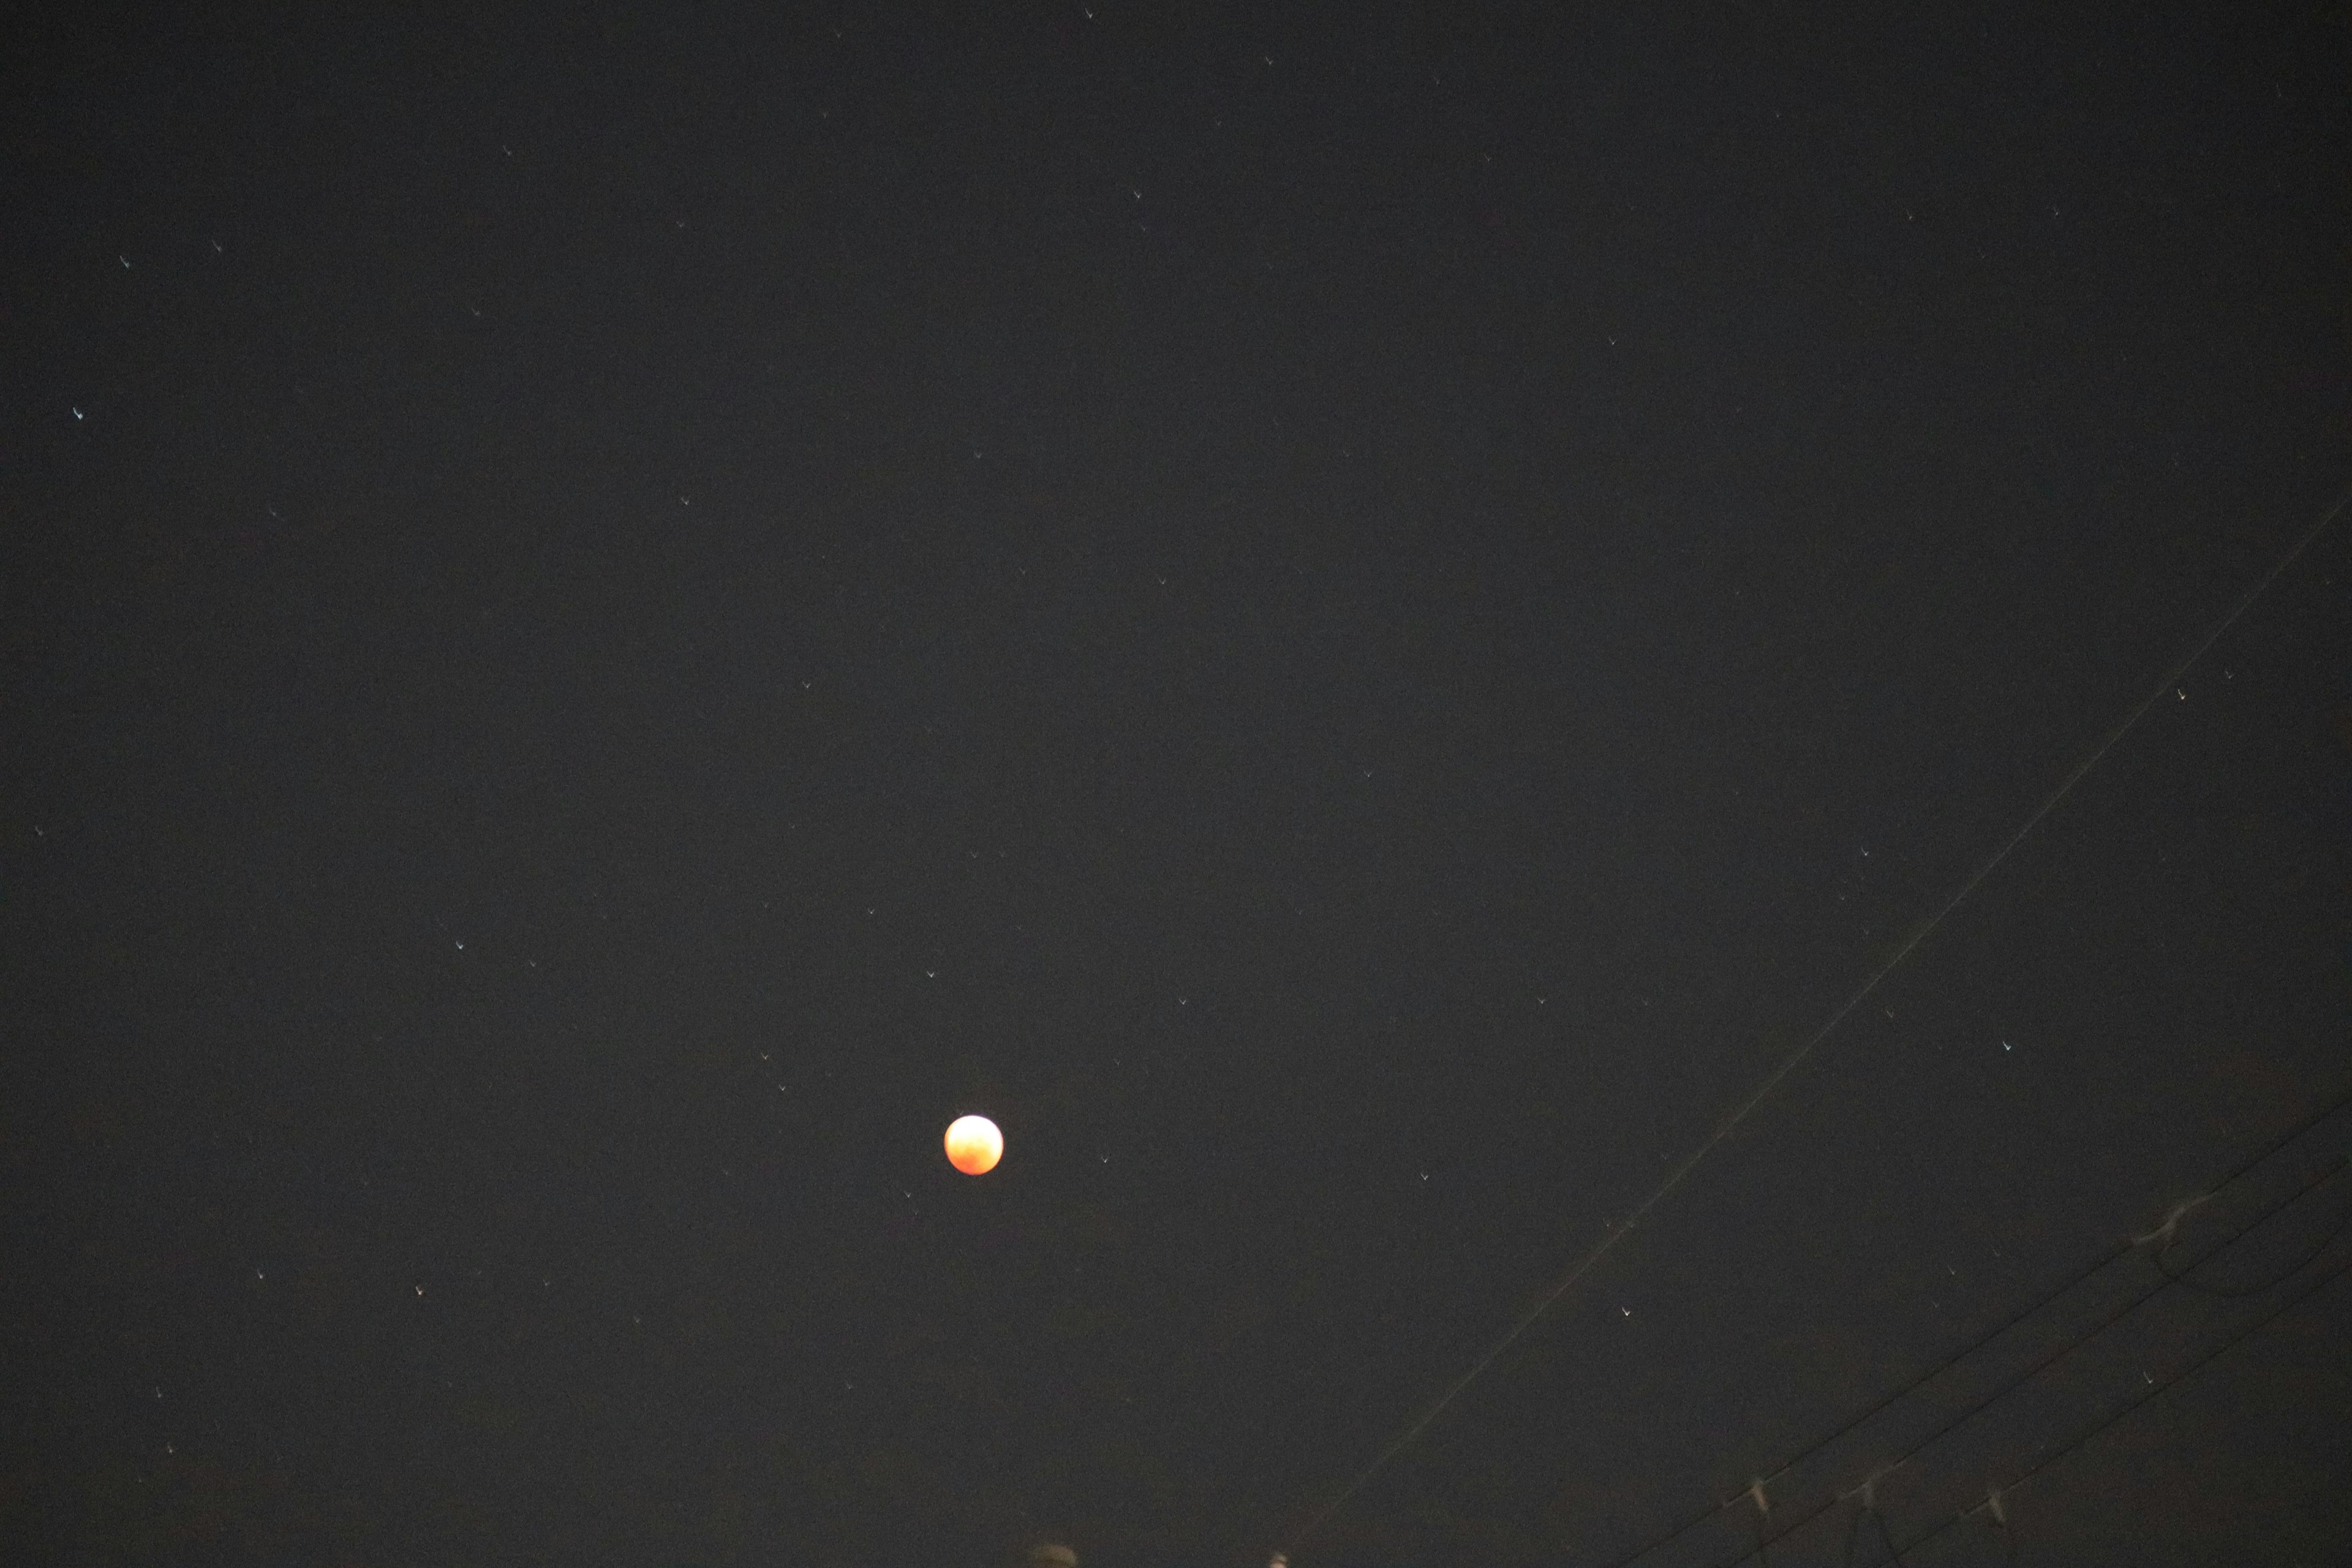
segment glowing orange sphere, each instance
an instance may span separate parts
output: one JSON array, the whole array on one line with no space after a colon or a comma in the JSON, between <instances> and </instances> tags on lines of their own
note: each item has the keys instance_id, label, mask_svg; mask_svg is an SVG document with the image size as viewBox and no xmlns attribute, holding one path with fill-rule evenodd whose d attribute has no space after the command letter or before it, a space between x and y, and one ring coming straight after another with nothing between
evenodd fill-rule
<instances>
[{"instance_id":1,"label":"glowing orange sphere","mask_svg":"<svg viewBox=\"0 0 2352 1568\"><path fill-rule=\"evenodd\" d=\"M984 1174L995 1167L1003 1153L1003 1138L996 1124L986 1117L974 1114L959 1117L946 1130L944 1144L948 1160L956 1169L969 1175Z\"/></svg>"}]
</instances>

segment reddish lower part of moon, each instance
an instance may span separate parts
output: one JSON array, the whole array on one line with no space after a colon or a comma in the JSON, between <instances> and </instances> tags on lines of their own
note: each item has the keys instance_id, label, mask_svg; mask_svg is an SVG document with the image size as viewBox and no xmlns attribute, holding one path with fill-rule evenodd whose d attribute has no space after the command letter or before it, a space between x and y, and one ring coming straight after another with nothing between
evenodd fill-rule
<instances>
[{"instance_id":1,"label":"reddish lower part of moon","mask_svg":"<svg viewBox=\"0 0 2352 1568\"><path fill-rule=\"evenodd\" d=\"M943 1144L950 1163L959 1171L969 1175L982 1175L994 1168L1003 1155L1003 1139L996 1124L984 1116L968 1115L957 1119L947 1128Z\"/></svg>"}]
</instances>

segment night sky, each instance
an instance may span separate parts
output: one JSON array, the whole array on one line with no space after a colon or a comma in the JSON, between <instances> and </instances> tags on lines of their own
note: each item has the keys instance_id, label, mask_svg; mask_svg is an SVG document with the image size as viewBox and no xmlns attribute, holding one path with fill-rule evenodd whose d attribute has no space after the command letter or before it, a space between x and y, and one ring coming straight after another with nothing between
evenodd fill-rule
<instances>
[{"instance_id":1,"label":"night sky","mask_svg":"<svg viewBox=\"0 0 2352 1568\"><path fill-rule=\"evenodd\" d=\"M2352 1547L2352 515L2327 521L2352 476L2352 30L2343 4L1941 6L1068 4L985 7L475 7L47 8L9 22L0 93L0 1556L21 1563L999 1567L1055 1539L1096 1568L1614 1563L1762 1477L1772 1563L2170 1564L2342 1563ZM1785 1477L1780 1466L2107 1257L2109 1266ZM1738 1503L1640 1562L1706 1568L1756 1546L1757 1509ZM1003 1165L961 1176L939 1140L973 1110L1003 1126Z\"/></svg>"}]
</instances>

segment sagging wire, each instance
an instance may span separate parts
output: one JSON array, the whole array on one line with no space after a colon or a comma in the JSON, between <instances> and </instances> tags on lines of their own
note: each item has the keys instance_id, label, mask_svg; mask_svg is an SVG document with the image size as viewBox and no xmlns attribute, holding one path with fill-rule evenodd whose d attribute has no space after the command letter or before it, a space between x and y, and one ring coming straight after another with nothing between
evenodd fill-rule
<instances>
[{"instance_id":1,"label":"sagging wire","mask_svg":"<svg viewBox=\"0 0 2352 1568\"><path fill-rule=\"evenodd\" d=\"M2001 1489L1996 1488L1989 1489L1985 1500L1968 1510L1962 1517L1986 1516L2001 1538L2003 1544L2003 1563L2013 1566L2017 1559L2017 1539L2009 1521Z\"/></svg>"},{"instance_id":2,"label":"sagging wire","mask_svg":"<svg viewBox=\"0 0 2352 1568\"><path fill-rule=\"evenodd\" d=\"M2169 1289L2173 1281L2168 1278L2124 1303L2083 1333L2061 1344L1973 1405L1953 1415L1874 1473L1874 1479L1881 1479L1909 1464L1913 1459ZM2212 1246L2189 1267L2194 1268L2237 1243L2352 1164L2352 1156L2341 1156L2323 1172L2306 1178L2295 1191L2270 1205L2239 1230ZM1843 1498L1832 1497L1798 1517L1773 1539L1786 1540L1833 1509ZM1742 1559L1735 1557L1717 1565L1727 1568ZM1634 1560L1623 1559L1618 1568Z\"/></svg>"},{"instance_id":3,"label":"sagging wire","mask_svg":"<svg viewBox=\"0 0 2352 1568\"><path fill-rule=\"evenodd\" d=\"M2185 1215L2217 1197L2352 1104L2352 1089L2347 1088L2255 1152L2212 1178L2203 1191L2174 1205L2156 1229L2122 1240L2032 1301L1901 1386L1811 1443L1762 1476L1758 1486L1777 1483L1797 1468L2065 1297L2111 1265L2155 1243L2169 1247ZM1625 1568L1748 1500L1747 1492L1702 1508L1612 1565ZM2234 1236L2220 1245L2224 1248L2237 1239ZM2278 1206L2303 1195L2300 1190Z\"/></svg>"},{"instance_id":4,"label":"sagging wire","mask_svg":"<svg viewBox=\"0 0 2352 1568\"><path fill-rule=\"evenodd\" d=\"M2208 1284L2191 1277L2205 1259L2176 1270L2166 1259L2178 1238L2172 1230L2179 1212L2168 1221L2162 1239L2150 1255L2155 1265L2171 1282L2204 1295L2223 1299L2243 1299L2268 1293L2309 1267L2352 1226L2352 1207L2347 1207L2314 1244L2267 1279L2252 1283L2227 1286Z\"/></svg>"},{"instance_id":5,"label":"sagging wire","mask_svg":"<svg viewBox=\"0 0 2352 1568\"><path fill-rule=\"evenodd\" d=\"M1885 1516L1878 1510L1875 1501L1875 1485L1879 1475L1874 1475L1841 1500L1860 1499L1848 1531L1842 1568L1856 1568L1858 1549L1861 1543L1863 1524L1866 1521L1874 1526L1887 1563L1900 1568L1903 1557L1895 1546Z\"/></svg>"},{"instance_id":6,"label":"sagging wire","mask_svg":"<svg viewBox=\"0 0 2352 1568\"><path fill-rule=\"evenodd\" d=\"M2176 1238L2180 1222L2189 1212L2212 1199L2216 1190L2209 1190L2175 1205L2159 1226L2153 1230L2132 1238L2132 1245L2136 1247L2160 1243L2159 1251L2168 1248Z\"/></svg>"},{"instance_id":7,"label":"sagging wire","mask_svg":"<svg viewBox=\"0 0 2352 1568\"><path fill-rule=\"evenodd\" d=\"M1761 1478L1752 1481L1747 1496L1753 1503L1756 1510L1755 1523L1756 1544L1752 1554L1759 1568L1769 1568L1769 1545L1768 1524L1771 1506Z\"/></svg>"},{"instance_id":8,"label":"sagging wire","mask_svg":"<svg viewBox=\"0 0 2352 1568\"><path fill-rule=\"evenodd\" d=\"M2152 1385L1989 1494L1988 1501L1952 1516L1905 1544L1905 1550L1916 1552L1921 1546L1990 1505L2005 1534L2010 1529L2000 1500L2170 1389L2189 1379L2224 1353L2352 1271L2352 1258L2312 1279L2282 1303L2222 1341L2163 1382ZM2014 1561L2015 1549L2012 1537L2010 1560Z\"/></svg>"},{"instance_id":9,"label":"sagging wire","mask_svg":"<svg viewBox=\"0 0 2352 1568\"><path fill-rule=\"evenodd\" d=\"M1286 1552L1294 1552L1427 1428L1475 1381L1663 1203L1717 1148L1979 888L2164 697L2174 692L2189 672L2335 521L2352 500L2352 489L2347 489L2238 597L2201 639L2167 672L2147 697L2124 714L2011 836L1877 967L1817 1031L1770 1072L1623 1222L1604 1227L1603 1234L1546 1293L1416 1417L1283 1542Z\"/></svg>"}]
</instances>

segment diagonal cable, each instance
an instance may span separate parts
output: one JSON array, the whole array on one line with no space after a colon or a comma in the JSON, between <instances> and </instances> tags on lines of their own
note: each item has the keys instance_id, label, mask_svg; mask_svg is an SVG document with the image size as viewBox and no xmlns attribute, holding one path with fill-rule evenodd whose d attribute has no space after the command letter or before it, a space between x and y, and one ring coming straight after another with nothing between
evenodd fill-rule
<instances>
[{"instance_id":1,"label":"diagonal cable","mask_svg":"<svg viewBox=\"0 0 2352 1568\"><path fill-rule=\"evenodd\" d=\"M1888 1462L1874 1468L1870 1479L1874 1482L1904 1467L1919 1455L2179 1282L2168 1275L2104 1316L2086 1331L2057 1346L1979 1400L1951 1416ZM2341 1155L2323 1171L2307 1178L2295 1191L2262 1210L2250 1222L2201 1254L2190 1267L2195 1268L2240 1241L2352 1164L2352 1155ZM1785 1540L1833 1509L1852 1492L1831 1496L1804 1512L1772 1537L1775 1542ZM1723 1560L1717 1568L1727 1568L1753 1553L1743 1552L1739 1556Z\"/></svg>"},{"instance_id":2,"label":"diagonal cable","mask_svg":"<svg viewBox=\"0 0 2352 1568\"><path fill-rule=\"evenodd\" d=\"M2351 1271L2352 1258L2313 1277L2278 1306L2221 1342L2160 1384L2149 1387L1989 1494L1988 1502L2021 1486L2158 1396L2197 1373L2216 1359ZM1951 1517L1906 1543L1904 1551L1914 1551L1988 1505L1979 1504Z\"/></svg>"},{"instance_id":3,"label":"diagonal cable","mask_svg":"<svg viewBox=\"0 0 2352 1568\"><path fill-rule=\"evenodd\" d=\"M1756 1479L1755 1486L1769 1489L1801 1465L1863 1426L2067 1295L2102 1271L2145 1245L2169 1238L2174 1220L2154 1232L2122 1240L2033 1300L1921 1373ZM2174 1207L2174 1216L2221 1194L2352 1104L2352 1089L2346 1089L2252 1154L2213 1178L2197 1195ZM1749 1505L1752 1490L1707 1506L1612 1563L1612 1568L1626 1568L1727 1510ZM2280 1279L2290 1277L2317 1256L2316 1250Z\"/></svg>"},{"instance_id":4,"label":"diagonal cable","mask_svg":"<svg viewBox=\"0 0 2352 1568\"><path fill-rule=\"evenodd\" d=\"M2169 669L2147 696L2105 733L2088 754L1946 902L1904 941L1811 1037L1776 1067L1622 1224L1611 1226L1553 1287L1399 1435L1288 1539L1282 1552L1292 1552L1438 1417L1464 1391L1679 1187L1685 1179L1981 885L2166 694L2169 692L2237 621L2331 524L2352 499L2349 489L2336 499L2233 604L2202 639Z\"/></svg>"}]
</instances>

